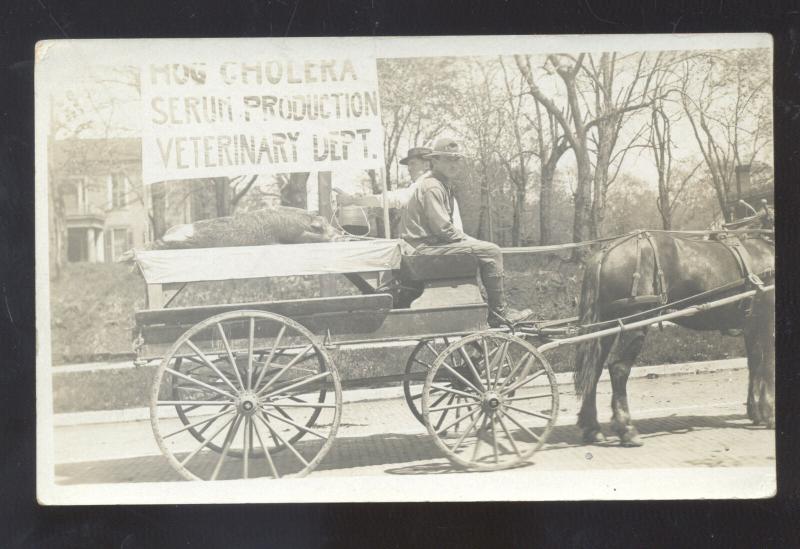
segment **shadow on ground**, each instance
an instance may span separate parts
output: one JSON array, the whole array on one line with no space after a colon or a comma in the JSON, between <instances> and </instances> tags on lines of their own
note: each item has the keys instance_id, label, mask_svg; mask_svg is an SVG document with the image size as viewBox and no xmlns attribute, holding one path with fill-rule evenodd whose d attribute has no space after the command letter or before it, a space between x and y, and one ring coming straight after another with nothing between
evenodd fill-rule
<instances>
[{"instance_id":1,"label":"shadow on ground","mask_svg":"<svg viewBox=\"0 0 800 549\"><path fill-rule=\"evenodd\" d=\"M317 471L345 470L354 468L374 466L388 466L418 462L400 467L389 467L383 472L397 475L454 473L464 470L449 463L427 434L404 434L388 433L357 437L338 437ZM99 461L62 464L56 466L57 484L81 484L172 481L183 479L172 468L165 457L161 455ZM699 415L681 416L674 414L669 416L641 419L634 422L646 444L648 439L670 435L681 435L706 430L730 429L759 431L765 428L753 426L744 415L703 416ZM540 454L569 448L584 447L578 427L571 425L554 427ZM301 467L289 452L281 452L273 459L281 475L296 473ZM241 467L241 459L229 459L222 468L221 479L236 477ZM216 464L218 454L210 453L197 455L198 467L206 469ZM632 450L622 448L605 424L603 428L610 440L598 446L619 447L624 453ZM313 454L319 443L299 443L295 446L304 455ZM267 464L263 463L261 470L257 464L251 464L251 476L268 476Z\"/></svg>"}]
</instances>

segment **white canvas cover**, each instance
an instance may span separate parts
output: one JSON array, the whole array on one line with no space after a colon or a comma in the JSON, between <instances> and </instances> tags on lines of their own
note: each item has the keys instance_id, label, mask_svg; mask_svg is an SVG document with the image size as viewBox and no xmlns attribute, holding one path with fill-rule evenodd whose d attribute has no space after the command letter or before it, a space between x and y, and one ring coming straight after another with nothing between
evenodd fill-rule
<instances>
[{"instance_id":1,"label":"white canvas cover","mask_svg":"<svg viewBox=\"0 0 800 549\"><path fill-rule=\"evenodd\" d=\"M400 265L402 247L407 246L402 240L375 239L359 241L214 248L135 251L134 258L146 282L150 284L305 275L370 272L398 269Z\"/></svg>"}]
</instances>

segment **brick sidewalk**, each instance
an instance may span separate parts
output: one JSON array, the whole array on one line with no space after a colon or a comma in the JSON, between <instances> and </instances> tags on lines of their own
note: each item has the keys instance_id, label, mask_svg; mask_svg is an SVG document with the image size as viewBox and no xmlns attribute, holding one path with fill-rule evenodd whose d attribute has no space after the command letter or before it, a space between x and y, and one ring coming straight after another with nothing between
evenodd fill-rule
<instances>
[{"instance_id":1,"label":"brick sidewalk","mask_svg":"<svg viewBox=\"0 0 800 549\"><path fill-rule=\"evenodd\" d=\"M731 370L722 372L631 380L628 391L633 418L645 444L642 448L621 448L613 436L606 444L587 446L581 443L579 430L574 426L577 403L574 394L562 387L561 409L558 423L544 448L534 455L532 466L519 468L514 474L529 474L541 470L555 471L689 467L737 467L774 465L775 431L752 426L744 414L744 404L747 381L747 370ZM402 398L377 401L348 403L344 407L341 424L333 447L321 464L311 475L316 477L362 475L418 475L459 472L443 457L422 426L411 415ZM122 423L57 427L55 431L56 463L56 481L60 484L79 484L170 481L181 479L158 451L147 420ZM598 404L601 422L607 422L609 417L610 385L602 382L598 389Z\"/></svg>"}]
</instances>

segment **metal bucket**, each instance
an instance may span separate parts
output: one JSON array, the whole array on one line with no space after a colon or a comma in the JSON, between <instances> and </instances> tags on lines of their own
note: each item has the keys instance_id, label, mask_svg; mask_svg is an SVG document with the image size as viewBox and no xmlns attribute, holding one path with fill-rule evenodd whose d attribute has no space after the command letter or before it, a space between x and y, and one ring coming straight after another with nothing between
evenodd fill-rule
<instances>
[{"instance_id":1,"label":"metal bucket","mask_svg":"<svg viewBox=\"0 0 800 549\"><path fill-rule=\"evenodd\" d=\"M344 206L339 209L338 214L339 224L348 232L360 236L366 235L369 230L368 214L364 209L358 206Z\"/></svg>"}]
</instances>

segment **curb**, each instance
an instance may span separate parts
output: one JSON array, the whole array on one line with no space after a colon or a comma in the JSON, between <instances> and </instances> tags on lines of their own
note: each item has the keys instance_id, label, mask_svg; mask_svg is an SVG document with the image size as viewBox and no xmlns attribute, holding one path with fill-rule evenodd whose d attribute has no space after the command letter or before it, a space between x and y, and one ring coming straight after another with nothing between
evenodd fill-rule
<instances>
[{"instance_id":1,"label":"curb","mask_svg":"<svg viewBox=\"0 0 800 549\"><path fill-rule=\"evenodd\" d=\"M739 370L747 367L747 358L735 358L719 360L635 367L631 370L630 379L638 378L710 373L722 370ZM149 407L127 409L74 412L53 414L53 426L57 427L96 424L128 422L149 420ZM403 398L402 386L394 387L362 388L343 391L343 403L363 402ZM556 373L556 380L560 387L572 384L572 372ZM606 382L610 380L607 369L604 369L599 382ZM113 369L114 365L100 364L94 369ZM544 385L546 380L536 380L535 385ZM59 368L82 367L86 365L72 365Z\"/></svg>"}]
</instances>

